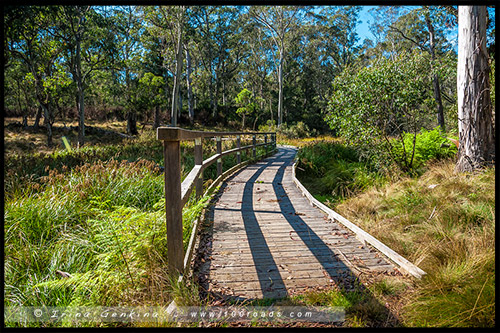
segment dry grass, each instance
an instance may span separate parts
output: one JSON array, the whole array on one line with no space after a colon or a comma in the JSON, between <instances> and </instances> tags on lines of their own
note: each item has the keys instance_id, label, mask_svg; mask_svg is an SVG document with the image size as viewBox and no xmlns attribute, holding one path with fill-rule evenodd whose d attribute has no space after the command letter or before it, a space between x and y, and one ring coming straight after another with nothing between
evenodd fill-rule
<instances>
[{"instance_id":1,"label":"dry grass","mask_svg":"<svg viewBox=\"0 0 500 333\"><path fill-rule=\"evenodd\" d=\"M494 282L495 238L495 171L494 167L471 174L459 174L454 172L454 162L449 160L435 163L419 178L407 178L380 188L373 188L354 198L349 199L336 207L337 211L376 237L428 273L422 280L418 281L413 292L405 297L401 315L409 326L493 326L495 322L494 314L495 304Z\"/></svg>"},{"instance_id":2,"label":"dry grass","mask_svg":"<svg viewBox=\"0 0 500 333\"><path fill-rule=\"evenodd\" d=\"M77 135L76 131L63 130L64 126L69 127L78 125L77 121L64 121L66 122L56 121L53 125L53 147L47 147L47 136L45 126L43 126L43 120L40 121L40 127L38 131L7 127L9 124L18 123L22 123L22 117L16 117L14 118L4 118L4 143L6 153L13 153L22 154L38 152L45 153L52 153L60 149L65 149L61 138L64 136L68 139L72 147L76 147ZM99 128L104 130L113 131L119 133L126 133L126 121L100 122L98 121L86 120L86 125ZM86 135L86 141L88 145L120 143L123 139L118 136L112 137L108 136L104 138L97 135ZM35 119L28 119L28 126L32 126Z\"/></svg>"}]
</instances>

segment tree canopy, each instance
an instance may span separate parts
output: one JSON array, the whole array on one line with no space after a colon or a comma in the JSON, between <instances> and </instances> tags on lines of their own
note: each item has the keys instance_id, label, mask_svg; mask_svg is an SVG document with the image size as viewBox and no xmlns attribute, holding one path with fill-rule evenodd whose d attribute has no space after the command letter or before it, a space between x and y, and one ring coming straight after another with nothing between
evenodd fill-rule
<instances>
[{"instance_id":1,"label":"tree canopy","mask_svg":"<svg viewBox=\"0 0 500 333\"><path fill-rule=\"evenodd\" d=\"M167 124L189 125L194 123L252 128L271 123L293 125L301 122L312 130L331 131L335 134L347 134L349 130L338 125L370 119L358 131L374 123L386 121L385 133L396 136L412 127L405 112L420 113L418 126L457 129L456 66L457 56L452 37L457 28L457 8L450 6L379 6L371 11L370 27L375 38L361 41L356 29L361 20L361 6L5 6L4 71L5 115L43 118L50 138L51 123L60 118L78 119L82 145L84 141L85 118L127 120L127 133L137 134L137 121L150 124L153 128ZM494 24L489 23L487 33L491 64L494 69ZM252 101L243 101L237 97L244 89ZM489 11L490 21L494 21L494 12Z\"/></svg>"}]
</instances>

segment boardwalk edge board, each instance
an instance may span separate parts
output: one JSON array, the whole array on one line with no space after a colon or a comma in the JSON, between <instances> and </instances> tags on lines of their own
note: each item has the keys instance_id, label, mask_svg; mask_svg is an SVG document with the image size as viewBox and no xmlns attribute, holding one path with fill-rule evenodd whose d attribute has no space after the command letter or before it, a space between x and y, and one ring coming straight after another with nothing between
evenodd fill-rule
<instances>
[{"instance_id":1,"label":"boardwalk edge board","mask_svg":"<svg viewBox=\"0 0 500 333\"><path fill-rule=\"evenodd\" d=\"M420 278L427 273L421 269L384 244L374 237L342 216L325 205L315 198L311 194L296 177L295 169L297 164L296 160L292 166L292 178L295 184L312 205L317 207L326 213L331 220L339 222L353 232L360 241L364 243L368 243L383 254L400 267L406 272L415 277L420 279ZM297 149L297 147L287 146L288 147Z\"/></svg>"}]
</instances>

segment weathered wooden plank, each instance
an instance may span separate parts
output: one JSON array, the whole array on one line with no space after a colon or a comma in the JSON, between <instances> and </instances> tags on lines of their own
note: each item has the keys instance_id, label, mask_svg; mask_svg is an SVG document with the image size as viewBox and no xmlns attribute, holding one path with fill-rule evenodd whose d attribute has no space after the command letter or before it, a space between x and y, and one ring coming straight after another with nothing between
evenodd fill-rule
<instances>
[{"instance_id":1,"label":"weathered wooden plank","mask_svg":"<svg viewBox=\"0 0 500 333\"><path fill-rule=\"evenodd\" d=\"M213 210L213 235L210 262L204 267L215 291L222 286L239 291L242 297L250 297L252 293L267 298L276 286L281 287L281 293L287 295L287 288L308 287L327 285L332 278L360 269L384 271L394 268L382 257L355 238L353 233L328 220L328 215L313 207L298 189L292 179L292 164L294 153L290 150L281 150L279 154L262 162L246 168L227 181ZM273 280L274 285L267 285ZM252 144L257 144L255 138Z\"/></svg>"},{"instance_id":2,"label":"weathered wooden plank","mask_svg":"<svg viewBox=\"0 0 500 333\"><path fill-rule=\"evenodd\" d=\"M195 165L201 167L201 171L198 176L195 180L196 194L196 199L200 198L203 194L203 166L202 168L203 160L202 138L196 138L195 140L195 144L194 155Z\"/></svg>"},{"instance_id":3,"label":"weathered wooden plank","mask_svg":"<svg viewBox=\"0 0 500 333\"><path fill-rule=\"evenodd\" d=\"M349 259L356 257L363 259L384 259L379 255L378 257L376 252L368 252L364 249L361 249L350 246L340 246L332 250L332 252L314 253L305 249L301 251L282 249L283 250L270 249L271 251L279 254L279 263L281 259L312 260L316 259L319 260L325 260L334 256L341 255L340 251ZM211 256L215 256L214 262L218 260L224 260L231 255L241 258L245 255L253 254L251 255L257 257L263 252L254 249L244 248L235 249L221 248L219 251L213 251Z\"/></svg>"},{"instance_id":4,"label":"weathered wooden plank","mask_svg":"<svg viewBox=\"0 0 500 333\"><path fill-rule=\"evenodd\" d=\"M218 136L234 136L238 135L242 136L249 135L261 135L272 134L275 132L214 132L198 131L188 130L177 127L158 127L157 130L157 139L165 141L174 141L193 140L197 138L206 138Z\"/></svg>"},{"instance_id":5,"label":"weathered wooden plank","mask_svg":"<svg viewBox=\"0 0 500 333\"><path fill-rule=\"evenodd\" d=\"M195 165L191 171L185 178L181 185L181 198L182 206L184 206L188 199L196 183L196 180L200 177L202 170L202 166L200 165Z\"/></svg>"},{"instance_id":6,"label":"weathered wooden plank","mask_svg":"<svg viewBox=\"0 0 500 333\"><path fill-rule=\"evenodd\" d=\"M308 199L311 203L327 213L329 217L338 221L355 233L359 239L370 244L400 266L404 270L415 277L420 278L427 273L403 257L383 243L339 214L326 206L313 197L301 183L295 177L294 165L292 169L293 173L293 179L302 192Z\"/></svg>"}]
</instances>

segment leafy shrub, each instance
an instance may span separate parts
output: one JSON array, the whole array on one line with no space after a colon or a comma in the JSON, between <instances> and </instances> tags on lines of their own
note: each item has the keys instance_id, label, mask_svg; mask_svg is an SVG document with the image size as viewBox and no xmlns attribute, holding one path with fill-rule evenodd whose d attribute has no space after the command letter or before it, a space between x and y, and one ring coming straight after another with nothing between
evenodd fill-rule
<instances>
[{"instance_id":1,"label":"leafy shrub","mask_svg":"<svg viewBox=\"0 0 500 333\"><path fill-rule=\"evenodd\" d=\"M435 129L428 131L422 128L420 132L415 135L411 133L404 133L404 140L393 140L393 145L392 147L394 155L406 158L405 165L409 165L413 169L417 170L423 166L427 161L453 157L457 152L456 146L448 140L445 134L437 126Z\"/></svg>"},{"instance_id":2,"label":"leafy shrub","mask_svg":"<svg viewBox=\"0 0 500 333\"><path fill-rule=\"evenodd\" d=\"M300 121L296 124L288 126L287 123L283 123L277 130L279 135L280 134L285 136L288 138L302 138L309 137L317 135L317 131L315 129L311 130L306 124L301 121Z\"/></svg>"},{"instance_id":3,"label":"leafy shrub","mask_svg":"<svg viewBox=\"0 0 500 333\"><path fill-rule=\"evenodd\" d=\"M297 172L297 176L300 180L319 200L335 202L340 201L370 187L384 182L384 176L375 170L368 162L360 160L356 150L341 144L332 142L318 142L313 144L309 144L301 148L298 153L299 162Z\"/></svg>"},{"instance_id":4,"label":"leafy shrub","mask_svg":"<svg viewBox=\"0 0 500 333\"><path fill-rule=\"evenodd\" d=\"M411 165L406 165L407 161L405 156L395 155L389 144L390 140L404 131L410 132L424 126L433 114L434 100L432 93L428 88L431 84L431 73L428 59L418 52L404 52L393 59L380 58L373 61L372 65L359 70L349 67L334 79L333 90L326 119L331 128L353 145L365 156L377 161L382 166L388 161L396 162L405 172L411 172ZM404 149L398 152L406 153Z\"/></svg>"}]
</instances>

